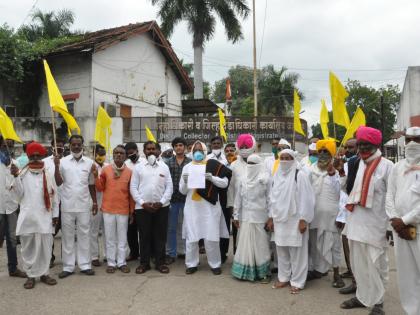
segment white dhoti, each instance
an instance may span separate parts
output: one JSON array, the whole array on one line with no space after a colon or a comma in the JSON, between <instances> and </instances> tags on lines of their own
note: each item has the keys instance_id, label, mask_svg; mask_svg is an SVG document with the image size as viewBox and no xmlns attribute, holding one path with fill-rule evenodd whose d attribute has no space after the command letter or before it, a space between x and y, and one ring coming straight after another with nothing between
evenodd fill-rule
<instances>
[{"instance_id":1,"label":"white dhoti","mask_svg":"<svg viewBox=\"0 0 420 315\"><path fill-rule=\"evenodd\" d=\"M99 232L101 228L103 233L104 230L104 226L103 213L102 211L97 211L99 212L95 215L91 215L90 239L91 260L95 260L100 259L100 241ZM104 252L103 256L106 257L106 244L105 237L103 234L102 239L104 251Z\"/></svg>"},{"instance_id":2,"label":"white dhoti","mask_svg":"<svg viewBox=\"0 0 420 315\"><path fill-rule=\"evenodd\" d=\"M221 255L220 250L219 241L210 241L204 238L204 242L208 263L212 269L221 267ZM186 254L185 263L187 268L197 267L199 263L199 247L198 242L190 242L186 241Z\"/></svg>"},{"instance_id":3,"label":"white dhoti","mask_svg":"<svg viewBox=\"0 0 420 315\"><path fill-rule=\"evenodd\" d=\"M118 268L126 264L126 253L127 239L128 219L129 221L128 215L111 214L107 213L103 213L104 225L106 244L106 252L107 262L108 266L114 267L117 266Z\"/></svg>"},{"instance_id":4,"label":"white dhoti","mask_svg":"<svg viewBox=\"0 0 420 315\"><path fill-rule=\"evenodd\" d=\"M257 223L241 222L238 238L237 250L235 254L231 271L232 275L236 278L244 280L255 281L267 277L270 272L271 257L269 243L269 235L264 228L265 223Z\"/></svg>"},{"instance_id":5,"label":"white dhoti","mask_svg":"<svg viewBox=\"0 0 420 315\"><path fill-rule=\"evenodd\" d=\"M419 296L420 290L420 236L418 233L416 239L411 241L403 240L394 232L394 237L396 258L397 274L401 303L404 310L408 315L416 315L420 314L420 300Z\"/></svg>"},{"instance_id":6,"label":"white dhoti","mask_svg":"<svg viewBox=\"0 0 420 315\"><path fill-rule=\"evenodd\" d=\"M63 271L74 272L76 259L80 270L84 270L91 269L90 239L90 212L62 212L61 218L62 222L62 249ZM75 230L77 226L77 244L75 247Z\"/></svg>"},{"instance_id":7,"label":"white dhoti","mask_svg":"<svg viewBox=\"0 0 420 315\"><path fill-rule=\"evenodd\" d=\"M356 298L367 307L371 307L377 304L383 303L385 291L385 286L388 280L388 273L389 269L387 252L387 248L380 248L364 243L352 240L349 240L351 266L357 285Z\"/></svg>"},{"instance_id":8,"label":"white dhoti","mask_svg":"<svg viewBox=\"0 0 420 315\"><path fill-rule=\"evenodd\" d=\"M339 232L320 231L317 229L310 229L309 240L309 255L310 259L309 270L315 270L321 273L327 273L331 267L335 268L340 266L341 260L341 237Z\"/></svg>"},{"instance_id":9,"label":"white dhoti","mask_svg":"<svg viewBox=\"0 0 420 315\"><path fill-rule=\"evenodd\" d=\"M302 246L298 247L290 246L277 246L278 274L278 280L281 282L289 282L290 280L291 285L300 289L303 289L305 285L308 271L308 230L302 236Z\"/></svg>"},{"instance_id":10,"label":"white dhoti","mask_svg":"<svg viewBox=\"0 0 420 315\"><path fill-rule=\"evenodd\" d=\"M34 278L49 274L49 268L52 252L53 238L52 234L44 234L35 233L31 234L20 235L21 245L21 253L23 264L23 268L29 278Z\"/></svg>"}]
</instances>

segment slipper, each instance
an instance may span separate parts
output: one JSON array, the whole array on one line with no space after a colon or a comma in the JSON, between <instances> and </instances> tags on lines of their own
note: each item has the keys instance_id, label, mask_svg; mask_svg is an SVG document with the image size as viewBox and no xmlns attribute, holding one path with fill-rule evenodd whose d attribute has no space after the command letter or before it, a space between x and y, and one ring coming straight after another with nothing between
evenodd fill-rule
<instances>
[{"instance_id":1,"label":"slipper","mask_svg":"<svg viewBox=\"0 0 420 315\"><path fill-rule=\"evenodd\" d=\"M150 266L139 265L136 269L135 272L137 274L142 274L151 269Z\"/></svg>"},{"instance_id":2,"label":"slipper","mask_svg":"<svg viewBox=\"0 0 420 315\"><path fill-rule=\"evenodd\" d=\"M163 274L165 274L169 273L170 270L169 270L168 266L164 265L159 265L161 266L157 266L156 269L158 271Z\"/></svg>"},{"instance_id":3,"label":"slipper","mask_svg":"<svg viewBox=\"0 0 420 315\"><path fill-rule=\"evenodd\" d=\"M122 265L124 266L119 267L120 271L123 273L130 273L130 268L126 265Z\"/></svg>"},{"instance_id":4,"label":"slipper","mask_svg":"<svg viewBox=\"0 0 420 315\"><path fill-rule=\"evenodd\" d=\"M27 289L33 289L35 285L35 278L28 278L26 282L24 284L24 288Z\"/></svg>"},{"instance_id":5,"label":"slipper","mask_svg":"<svg viewBox=\"0 0 420 315\"><path fill-rule=\"evenodd\" d=\"M289 285L289 282L285 282L275 281L276 282L272 285L272 289L278 289L286 287Z\"/></svg>"},{"instance_id":6,"label":"slipper","mask_svg":"<svg viewBox=\"0 0 420 315\"><path fill-rule=\"evenodd\" d=\"M111 274L115 273L116 269L114 266L109 266L106 268L106 272L110 274Z\"/></svg>"},{"instance_id":7,"label":"slipper","mask_svg":"<svg viewBox=\"0 0 420 315\"><path fill-rule=\"evenodd\" d=\"M292 286L290 290L290 293L294 295L299 294L301 289L296 287Z\"/></svg>"},{"instance_id":8,"label":"slipper","mask_svg":"<svg viewBox=\"0 0 420 315\"><path fill-rule=\"evenodd\" d=\"M335 288L342 288L346 285L345 284L342 278L340 277L336 278L338 279L334 279L334 283L333 281L332 286Z\"/></svg>"},{"instance_id":9,"label":"slipper","mask_svg":"<svg viewBox=\"0 0 420 315\"><path fill-rule=\"evenodd\" d=\"M40 281L48 285L53 286L51 285L56 285L57 283L57 281L48 275L45 275L40 277Z\"/></svg>"}]
</instances>

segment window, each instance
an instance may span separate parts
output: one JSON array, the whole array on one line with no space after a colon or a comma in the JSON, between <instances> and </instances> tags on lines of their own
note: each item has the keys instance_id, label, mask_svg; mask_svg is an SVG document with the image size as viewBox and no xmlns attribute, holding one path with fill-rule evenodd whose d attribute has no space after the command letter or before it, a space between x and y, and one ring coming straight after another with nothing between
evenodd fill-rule
<instances>
[{"instance_id":1,"label":"window","mask_svg":"<svg viewBox=\"0 0 420 315\"><path fill-rule=\"evenodd\" d=\"M73 117L74 115L74 110L75 100L73 99L69 99L71 100L66 100L65 102L67 106L68 111Z\"/></svg>"}]
</instances>

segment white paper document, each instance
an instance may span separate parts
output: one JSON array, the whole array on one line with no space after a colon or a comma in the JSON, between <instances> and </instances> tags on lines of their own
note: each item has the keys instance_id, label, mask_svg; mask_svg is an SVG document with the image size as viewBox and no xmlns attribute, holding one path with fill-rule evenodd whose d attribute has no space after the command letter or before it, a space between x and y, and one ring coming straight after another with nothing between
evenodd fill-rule
<instances>
[{"instance_id":1,"label":"white paper document","mask_svg":"<svg viewBox=\"0 0 420 315\"><path fill-rule=\"evenodd\" d=\"M206 165L191 165L189 169L188 186L189 189L200 189L205 188L205 177Z\"/></svg>"}]
</instances>

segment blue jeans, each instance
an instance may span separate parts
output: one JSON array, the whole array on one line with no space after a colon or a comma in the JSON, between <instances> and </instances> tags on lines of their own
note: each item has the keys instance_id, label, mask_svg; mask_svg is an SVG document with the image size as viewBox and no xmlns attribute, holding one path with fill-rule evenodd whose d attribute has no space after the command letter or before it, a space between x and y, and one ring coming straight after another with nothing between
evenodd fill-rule
<instances>
[{"instance_id":1,"label":"blue jeans","mask_svg":"<svg viewBox=\"0 0 420 315\"><path fill-rule=\"evenodd\" d=\"M183 249L177 248L177 243L181 245L183 240L181 238L181 233L179 233L177 241L177 231L180 232L182 228L182 220L179 220L179 216L183 217L183 211L185 204L184 202L175 202L170 205L168 220L168 229L167 246L166 253L171 257L177 257L177 250L181 250L185 251L185 246L182 245Z\"/></svg>"},{"instance_id":2,"label":"blue jeans","mask_svg":"<svg viewBox=\"0 0 420 315\"><path fill-rule=\"evenodd\" d=\"M7 250L8 262L8 269L9 273L16 272L18 262L17 259L17 254L16 247L17 247L16 228L18 215L16 211L10 214L0 214L0 232L0 236L3 237L3 233L1 233L2 230L6 237Z\"/></svg>"}]
</instances>

